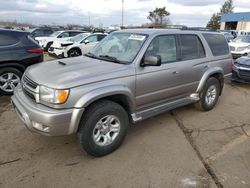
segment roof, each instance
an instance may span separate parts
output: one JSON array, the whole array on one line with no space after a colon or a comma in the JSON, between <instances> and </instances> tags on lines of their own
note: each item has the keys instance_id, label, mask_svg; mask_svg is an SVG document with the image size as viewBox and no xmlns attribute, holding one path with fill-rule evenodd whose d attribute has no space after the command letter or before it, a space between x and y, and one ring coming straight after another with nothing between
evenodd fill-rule
<instances>
[{"instance_id":1,"label":"roof","mask_svg":"<svg viewBox=\"0 0 250 188\"><path fill-rule=\"evenodd\" d=\"M145 29L141 28L143 29L127 29L116 31L116 33L122 32L131 33L144 34L148 35L163 34L189 34L206 33L216 33L218 32L201 31L193 30L189 30L173 29Z\"/></svg>"},{"instance_id":2,"label":"roof","mask_svg":"<svg viewBox=\"0 0 250 188\"><path fill-rule=\"evenodd\" d=\"M9 33L22 34L27 34L30 32L20 30L10 29L4 29L0 28L0 32L3 33Z\"/></svg>"},{"instance_id":3,"label":"roof","mask_svg":"<svg viewBox=\"0 0 250 188\"><path fill-rule=\"evenodd\" d=\"M250 12L241 12L239 13L231 13L222 15L221 20L223 22L230 22L245 21L250 21Z\"/></svg>"}]
</instances>

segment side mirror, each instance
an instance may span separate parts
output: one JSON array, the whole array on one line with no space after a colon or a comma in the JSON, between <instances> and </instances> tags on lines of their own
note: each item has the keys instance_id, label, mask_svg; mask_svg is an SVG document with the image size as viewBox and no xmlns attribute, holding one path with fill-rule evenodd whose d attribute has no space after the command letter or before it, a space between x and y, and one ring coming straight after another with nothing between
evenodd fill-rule
<instances>
[{"instance_id":1,"label":"side mirror","mask_svg":"<svg viewBox=\"0 0 250 188\"><path fill-rule=\"evenodd\" d=\"M141 67L150 66L160 66L161 64L161 56L157 55L155 56L149 55L151 56L145 56L142 60L141 65L140 63Z\"/></svg>"},{"instance_id":2,"label":"side mirror","mask_svg":"<svg viewBox=\"0 0 250 188\"><path fill-rule=\"evenodd\" d=\"M89 40L85 40L84 43L87 44L91 42Z\"/></svg>"}]
</instances>

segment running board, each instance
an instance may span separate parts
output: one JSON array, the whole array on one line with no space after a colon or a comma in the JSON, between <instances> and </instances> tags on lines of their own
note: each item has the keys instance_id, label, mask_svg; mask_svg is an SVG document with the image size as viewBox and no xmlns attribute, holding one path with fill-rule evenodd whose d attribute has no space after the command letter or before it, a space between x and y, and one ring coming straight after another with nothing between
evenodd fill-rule
<instances>
[{"instance_id":1,"label":"running board","mask_svg":"<svg viewBox=\"0 0 250 188\"><path fill-rule=\"evenodd\" d=\"M149 118L163 113L174 109L180 107L199 101L199 97L196 95L190 95L190 97L180 99L166 103L150 108L140 111L137 112L131 115L132 117L133 123L135 123Z\"/></svg>"}]
</instances>

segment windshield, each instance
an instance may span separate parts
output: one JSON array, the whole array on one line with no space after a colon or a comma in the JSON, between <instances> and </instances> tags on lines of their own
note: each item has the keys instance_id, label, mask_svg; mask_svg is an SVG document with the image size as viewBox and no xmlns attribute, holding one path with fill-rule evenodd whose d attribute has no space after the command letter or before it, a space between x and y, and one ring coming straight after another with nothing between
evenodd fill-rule
<instances>
[{"instance_id":1,"label":"windshield","mask_svg":"<svg viewBox=\"0 0 250 188\"><path fill-rule=\"evenodd\" d=\"M142 34L128 33L123 33L117 32L119 33L113 33L104 38L90 53L96 57L106 57L110 59L112 58L121 63L132 63L132 62L138 53L141 48L147 37L147 36Z\"/></svg>"},{"instance_id":2,"label":"windshield","mask_svg":"<svg viewBox=\"0 0 250 188\"><path fill-rule=\"evenodd\" d=\"M250 43L250 36L240 36L233 40L233 41L238 43L242 42L240 43Z\"/></svg>"},{"instance_id":3,"label":"windshield","mask_svg":"<svg viewBox=\"0 0 250 188\"><path fill-rule=\"evenodd\" d=\"M61 31L57 31L53 33L49 36L51 37L55 37L61 33Z\"/></svg>"},{"instance_id":4,"label":"windshield","mask_svg":"<svg viewBox=\"0 0 250 188\"><path fill-rule=\"evenodd\" d=\"M85 37L89 35L85 34L80 34L78 35L77 35L70 39L70 41L77 43L79 43L85 38L87 38Z\"/></svg>"}]
</instances>

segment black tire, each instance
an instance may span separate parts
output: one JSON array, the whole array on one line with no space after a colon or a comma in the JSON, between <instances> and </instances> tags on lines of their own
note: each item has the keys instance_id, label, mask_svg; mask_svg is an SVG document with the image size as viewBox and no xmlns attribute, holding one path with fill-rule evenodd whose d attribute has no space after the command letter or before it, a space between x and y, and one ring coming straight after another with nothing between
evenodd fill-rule
<instances>
[{"instance_id":1,"label":"black tire","mask_svg":"<svg viewBox=\"0 0 250 188\"><path fill-rule=\"evenodd\" d=\"M91 105L87 110L82 119L80 124L80 128L78 134L80 143L82 148L89 154L93 156L98 157L103 156L109 154L118 148L122 143L126 136L129 126L129 120L127 112L118 104L114 102L106 100L101 100ZM95 127L99 121L103 118L109 115L115 116L119 119L120 125L120 130L118 134L114 140L109 145L103 146L98 145L95 141L93 137Z\"/></svg>"},{"instance_id":2,"label":"black tire","mask_svg":"<svg viewBox=\"0 0 250 188\"><path fill-rule=\"evenodd\" d=\"M45 52L48 52L49 49L53 43L54 42L48 42L44 49Z\"/></svg>"},{"instance_id":3,"label":"black tire","mask_svg":"<svg viewBox=\"0 0 250 188\"><path fill-rule=\"evenodd\" d=\"M11 73L18 77L20 82L21 80L21 78L23 73L17 69L15 68L2 68L4 69L0 69L0 78L5 75L9 73ZM12 95L13 93L13 91L4 91L1 87L2 85L3 87L4 82L2 82L0 81L0 94L7 95ZM17 83L14 84L17 85Z\"/></svg>"},{"instance_id":4,"label":"black tire","mask_svg":"<svg viewBox=\"0 0 250 188\"><path fill-rule=\"evenodd\" d=\"M69 57L76 57L82 55L81 50L77 49L71 49L70 51L69 49L68 56Z\"/></svg>"},{"instance_id":5,"label":"black tire","mask_svg":"<svg viewBox=\"0 0 250 188\"><path fill-rule=\"evenodd\" d=\"M200 95L200 100L198 104L199 109L205 111L209 111L213 109L217 103L219 98L221 89L219 80L213 77L210 77L206 82L206 83ZM208 101L206 99L208 92L209 89L213 87L216 90L215 97L209 105Z\"/></svg>"}]
</instances>

